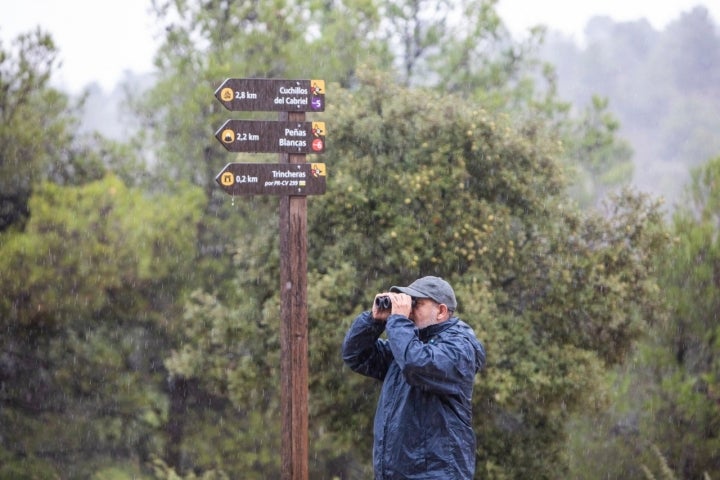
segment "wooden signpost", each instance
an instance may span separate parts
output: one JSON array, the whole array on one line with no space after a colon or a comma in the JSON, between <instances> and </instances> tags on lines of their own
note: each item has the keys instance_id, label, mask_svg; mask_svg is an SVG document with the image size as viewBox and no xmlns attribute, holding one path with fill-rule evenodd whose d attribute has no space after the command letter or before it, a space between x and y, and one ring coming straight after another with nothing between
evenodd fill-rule
<instances>
[{"instance_id":1,"label":"wooden signpost","mask_svg":"<svg viewBox=\"0 0 720 480\"><path fill-rule=\"evenodd\" d=\"M308 480L308 322L307 299L307 210L306 195L324 194L326 173L324 163L306 163L306 153L316 154L325 152L325 126L323 122L305 122L305 111L325 111L325 84L322 80L232 79L228 79L215 91L215 96L229 111L278 111L278 122L228 120L216 133L216 138L231 152L278 152L281 164L228 163L216 178L217 183L230 195L280 194L279 230L280 234L281 341L281 412L282 420L281 475L283 480Z\"/></svg>"}]
</instances>

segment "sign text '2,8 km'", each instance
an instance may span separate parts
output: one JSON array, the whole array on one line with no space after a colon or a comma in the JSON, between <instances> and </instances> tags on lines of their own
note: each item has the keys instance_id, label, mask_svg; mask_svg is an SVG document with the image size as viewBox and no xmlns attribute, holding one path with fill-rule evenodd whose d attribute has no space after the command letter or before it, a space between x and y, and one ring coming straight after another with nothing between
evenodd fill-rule
<instances>
[{"instance_id":1,"label":"sign text '2,8 km'","mask_svg":"<svg viewBox=\"0 0 720 480\"><path fill-rule=\"evenodd\" d=\"M228 110L236 111L322 112L325 108L325 80L300 80L231 78L225 80L215 92L215 96Z\"/></svg>"}]
</instances>

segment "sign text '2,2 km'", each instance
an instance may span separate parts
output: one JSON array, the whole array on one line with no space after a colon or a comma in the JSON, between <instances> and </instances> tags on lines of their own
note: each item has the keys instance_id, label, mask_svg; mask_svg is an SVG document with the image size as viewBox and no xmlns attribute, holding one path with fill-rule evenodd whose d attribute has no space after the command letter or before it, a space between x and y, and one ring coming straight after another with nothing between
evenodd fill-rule
<instances>
[{"instance_id":1,"label":"sign text '2,2 km'","mask_svg":"<svg viewBox=\"0 0 720 480\"><path fill-rule=\"evenodd\" d=\"M320 112L325 110L325 80L301 80L228 78L215 90L215 97L230 111L247 111Z\"/></svg>"},{"instance_id":2,"label":"sign text '2,2 km'","mask_svg":"<svg viewBox=\"0 0 720 480\"><path fill-rule=\"evenodd\" d=\"M285 122L242 120L227 120L215 135L227 150L233 152L254 152L304 154L309 153L323 153L325 149L325 139L326 131L324 122Z\"/></svg>"}]
</instances>

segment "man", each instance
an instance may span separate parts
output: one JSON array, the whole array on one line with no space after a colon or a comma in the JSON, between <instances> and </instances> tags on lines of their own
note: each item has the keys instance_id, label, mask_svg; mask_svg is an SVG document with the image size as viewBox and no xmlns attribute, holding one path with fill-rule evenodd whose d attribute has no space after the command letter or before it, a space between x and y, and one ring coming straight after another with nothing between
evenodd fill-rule
<instances>
[{"instance_id":1,"label":"man","mask_svg":"<svg viewBox=\"0 0 720 480\"><path fill-rule=\"evenodd\" d=\"M373 460L376 480L410 479L421 480L469 480L473 478L475 466L475 437L472 425L471 399L475 375L485 365L485 350L470 327L453 315L457 305L453 288L440 277L425 276L406 287L392 286L389 292L376 295L372 310L361 313L355 320L346 335L342 349L344 361L353 371L384 381L375 414ZM385 330L388 340L378 338ZM390 308L383 308L383 301L390 303Z\"/></svg>"}]
</instances>

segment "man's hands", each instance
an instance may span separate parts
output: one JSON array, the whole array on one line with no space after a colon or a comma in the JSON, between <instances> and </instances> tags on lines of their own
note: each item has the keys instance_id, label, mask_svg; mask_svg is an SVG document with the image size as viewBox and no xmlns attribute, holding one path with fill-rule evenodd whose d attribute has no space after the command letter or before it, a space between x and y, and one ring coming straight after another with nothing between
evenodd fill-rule
<instances>
[{"instance_id":1,"label":"man's hands","mask_svg":"<svg viewBox=\"0 0 720 480\"><path fill-rule=\"evenodd\" d=\"M388 292L377 294L375 298L382 297L389 297L392 305L391 309L379 310L375 301L373 301L372 316L375 320L384 322L392 314L398 314L409 318L412 308L412 297L406 294L400 293Z\"/></svg>"}]
</instances>

